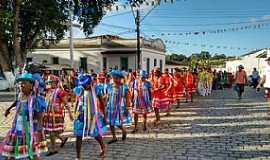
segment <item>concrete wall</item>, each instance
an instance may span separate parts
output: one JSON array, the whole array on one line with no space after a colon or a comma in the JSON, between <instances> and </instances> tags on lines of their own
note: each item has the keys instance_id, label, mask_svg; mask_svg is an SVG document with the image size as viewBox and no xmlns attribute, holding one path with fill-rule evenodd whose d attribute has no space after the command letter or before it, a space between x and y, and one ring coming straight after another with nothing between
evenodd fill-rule
<instances>
[{"instance_id":1,"label":"concrete wall","mask_svg":"<svg viewBox=\"0 0 270 160\"><path fill-rule=\"evenodd\" d=\"M163 52L155 51L147 49L142 49L141 61L142 65L142 69L146 70L147 68L147 58L150 58L150 70L154 68L155 67L154 65L154 61L156 58L157 64L156 62L157 67L160 67L160 60L162 60L163 69L162 67L163 71L165 67L165 53Z\"/></svg>"},{"instance_id":2,"label":"concrete wall","mask_svg":"<svg viewBox=\"0 0 270 160\"><path fill-rule=\"evenodd\" d=\"M127 57L128 59L128 69L135 69L136 65L135 66L136 58L136 54L105 54L102 56L107 58L107 66L108 70L110 68L114 68L116 65L120 70L121 68L121 66L120 61L121 57ZM104 63L102 57L102 64ZM103 65L102 66L103 68Z\"/></svg>"},{"instance_id":3,"label":"concrete wall","mask_svg":"<svg viewBox=\"0 0 270 160\"><path fill-rule=\"evenodd\" d=\"M90 48L76 49L75 47L74 52L74 59L75 67L78 68L80 67L80 58L83 57L87 57L88 69L88 70L93 69L97 72L101 71L103 68L103 57L107 57L107 68L118 66L119 70L121 67L120 61L121 57L128 57L128 69L136 69L136 54L101 54L101 52L105 50L104 49L96 48ZM52 61L53 57L59 57L59 64L71 64L70 58L70 54L69 49L37 49L39 50L35 50L32 52L28 53L27 57L32 57L34 62L38 63L42 63L45 59L46 60L48 64L52 64L53 60ZM160 67L160 60L162 60L163 69L164 71L165 65L165 53L154 50L142 48L141 61L141 63L142 69L146 70L147 68L147 58L150 58L150 70L154 68L154 59L156 59L157 63L157 67Z\"/></svg>"},{"instance_id":4,"label":"concrete wall","mask_svg":"<svg viewBox=\"0 0 270 160\"><path fill-rule=\"evenodd\" d=\"M230 61L226 62L226 69L227 71L235 73L236 72L239 65L243 65L248 75L251 75L253 70L253 68L257 68L257 70L261 73L263 72L265 67L267 63L265 62L265 58L255 58L265 50L262 51L254 54L243 56L245 57L241 57L241 60Z\"/></svg>"},{"instance_id":5,"label":"concrete wall","mask_svg":"<svg viewBox=\"0 0 270 160\"><path fill-rule=\"evenodd\" d=\"M166 68L168 68L170 73L174 73L175 72L175 68L179 68L180 69L186 67L184 68L188 68L188 66L180 65L170 65L166 64L165 67Z\"/></svg>"},{"instance_id":6,"label":"concrete wall","mask_svg":"<svg viewBox=\"0 0 270 160\"><path fill-rule=\"evenodd\" d=\"M232 61L227 61L226 64L226 71L228 72L235 73L237 71L237 67L242 64L243 66L243 62L240 60L236 60Z\"/></svg>"},{"instance_id":7,"label":"concrete wall","mask_svg":"<svg viewBox=\"0 0 270 160\"><path fill-rule=\"evenodd\" d=\"M59 64L67 64L71 65L70 57L70 53L68 49L38 49L40 50L36 50L30 53L28 53L27 57L32 57L34 62L41 63L45 60L47 60L48 64L52 64L53 61L52 60L53 57L59 57ZM74 61L76 68L79 68L80 66L80 58L83 57L87 57L88 70L93 69L97 72L99 72L101 68L102 64L101 65L102 59L102 55L101 55L99 50L97 49L74 49Z\"/></svg>"}]
</instances>

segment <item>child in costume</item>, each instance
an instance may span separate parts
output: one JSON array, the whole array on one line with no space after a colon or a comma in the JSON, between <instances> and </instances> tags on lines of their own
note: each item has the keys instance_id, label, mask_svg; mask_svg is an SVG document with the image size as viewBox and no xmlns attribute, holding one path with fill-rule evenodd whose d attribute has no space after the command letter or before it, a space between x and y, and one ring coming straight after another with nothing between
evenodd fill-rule
<instances>
[{"instance_id":1,"label":"child in costume","mask_svg":"<svg viewBox=\"0 0 270 160\"><path fill-rule=\"evenodd\" d=\"M117 142L117 138L115 132L115 126L116 126L122 130L122 141L126 140L127 134L127 133L124 126L122 125L130 123L131 119L131 116L129 112L128 107L130 104L130 93L127 85L122 83L121 82L124 77L122 72L118 70L113 70L109 73L112 77L113 81L113 83L109 84L107 89L108 93L106 109L106 114L107 122L110 126L111 131L113 138L107 143L110 144Z\"/></svg>"},{"instance_id":2,"label":"child in costume","mask_svg":"<svg viewBox=\"0 0 270 160\"><path fill-rule=\"evenodd\" d=\"M43 133L42 123L42 115L46 108L46 103L43 97L35 95L35 93L33 92L35 81L31 73L23 73L17 80L17 82L20 82L20 92L18 98L16 102L16 112L14 120L12 126L3 142L2 155L8 159L25 159L36 160L40 159L40 154L47 151L47 147L45 137ZM11 107L6 110L5 116L7 116L10 112Z\"/></svg>"},{"instance_id":3,"label":"child in costume","mask_svg":"<svg viewBox=\"0 0 270 160\"><path fill-rule=\"evenodd\" d=\"M79 86L74 89L74 92L77 96L77 104L75 110L76 117L74 123L74 133L76 137L76 147L77 159L81 159L81 151L82 139L85 137L94 137L99 144L101 149L100 156L103 157L105 156L106 148L105 144L103 140L102 136L106 131L106 120L98 105L98 101L100 101L101 97L96 93L100 93L94 85L92 79L90 75L89 75L84 74L79 76Z\"/></svg>"},{"instance_id":4,"label":"child in costume","mask_svg":"<svg viewBox=\"0 0 270 160\"><path fill-rule=\"evenodd\" d=\"M72 121L73 119L70 107L68 107L68 103L65 91L59 86L59 78L55 76L51 75L50 77L49 75L47 82L47 86L50 86L48 92L47 90L46 99L48 105L44 117L44 127L45 133L49 135L50 140L51 144L51 151L46 156L50 156L58 153L58 150L56 146L56 138L60 139L62 142L60 146L62 148L65 144L67 142L68 138L64 138L60 136L64 131L64 110L63 105L67 109L71 120Z\"/></svg>"},{"instance_id":5,"label":"child in costume","mask_svg":"<svg viewBox=\"0 0 270 160\"><path fill-rule=\"evenodd\" d=\"M153 84L152 93L153 94L152 107L154 108L156 119L155 123L157 126L160 122L160 113L159 115L160 110L165 110L166 112L169 108L170 102L165 92L166 90L166 82L164 78L164 77L161 76L161 72L158 68L154 70L154 75L152 79L152 86Z\"/></svg>"},{"instance_id":6,"label":"child in costume","mask_svg":"<svg viewBox=\"0 0 270 160\"><path fill-rule=\"evenodd\" d=\"M140 74L140 79L138 79L138 78L131 82L131 84L133 87L132 89L131 87L132 93L132 98L134 118L135 126L134 131L133 129L132 133L136 133L138 131L137 127L138 121L138 117L139 115L143 115L144 119L143 123L144 125L144 131L148 130L147 129L146 125L147 121L147 114L151 113L152 109L151 102L152 99L151 94L151 84L148 80L147 82L147 75L146 71L142 70L141 69L139 76Z\"/></svg>"}]
</instances>

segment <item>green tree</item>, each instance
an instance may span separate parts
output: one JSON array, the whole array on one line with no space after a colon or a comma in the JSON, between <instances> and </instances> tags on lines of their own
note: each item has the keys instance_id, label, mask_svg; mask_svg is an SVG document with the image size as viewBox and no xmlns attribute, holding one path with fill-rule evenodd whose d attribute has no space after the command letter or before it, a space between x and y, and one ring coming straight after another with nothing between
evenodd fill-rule
<instances>
[{"instance_id":1,"label":"green tree","mask_svg":"<svg viewBox=\"0 0 270 160\"><path fill-rule=\"evenodd\" d=\"M211 60L213 60L226 59L227 58L225 54L216 54L218 53L214 54L211 58Z\"/></svg>"},{"instance_id":2,"label":"green tree","mask_svg":"<svg viewBox=\"0 0 270 160\"><path fill-rule=\"evenodd\" d=\"M112 5L115 0L12 0L1 0L0 3L0 60L1 66L4 71L9 71L12 67L12 61L16 61L16 65L23 63L28 50L34 48L38 42L44 42L49 39L51 43L55 43L63 38L68 28L69 16L69 9L74 8L73 20L77 20L82 25L85 35L88 36L92 33L93 29L101 20L105 13L104 8L110 5Z\"/></svg>"},{"instance_id":3,"label":"green tree","mask_svg":"<svg viewBox=\"0 0 270 160\"><path fill-rule=\"evenodd\" d=\"M182 54L178 54L174 53L170 55L166 55L167 59L167 60L180 61L181 62L187 59L188 58L184 55Z\"/></svg>"},{"instance_id":4,"label":"green tree","mask_svg":"<svg viewBox=\"0 0 270 160\"><path fill-rule=\"evenodd\" d=\"M202 51L199 56L200 56L201 59L207 60L211 58L211 54L210 53L206 51Z\"/></svg>"}]
</instances>

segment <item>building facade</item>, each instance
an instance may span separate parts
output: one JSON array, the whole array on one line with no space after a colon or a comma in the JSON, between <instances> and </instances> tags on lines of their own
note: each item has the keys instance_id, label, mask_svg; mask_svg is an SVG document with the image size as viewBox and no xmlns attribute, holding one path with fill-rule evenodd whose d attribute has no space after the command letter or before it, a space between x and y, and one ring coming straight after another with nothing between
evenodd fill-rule
<instances>
[{"instance_id":1,"label":"building facade","mask_svg":"<svg viewBox=\"0 0 270 160\"><path fill-rule=\"evenodd\" d=\"M92 69L97 72L101 71L103 69L116 68L125 70L136 69L137 63L137 39L126 39L115 36L107 35L103 36L94 37L86 39L74 39L73 42L74 47L73 51L74 59L74 65L76 69L83 69L88 71ZM61 40L60 42L54 45L44 45L44 44L31 52L28 53L27 58L28 61L32 61L36 63L45 63L49 65L53 64L66 65L71 65L70 56L69 40ZM141 68L149 72L153 67L160 67L163 71L165 63L165 45L161 39L155 39L147 40L141 37Z\"/></svg>"},{"instance_id":2,"label":"building facade","mask_svg":"<svg viewBox=\"0 0 270 160\"><path fill-rule=\"evenodd\" d=\"M175 73L175 69L177 68L180 69L184 69L184 68L188 69L189 67L189 66L181 62L170 60L166 60L166 63L165 68L168 69L169 72L171 73Z\"/></svg>"},{"instance_id":3,"label":"building facade","mask_svg":"<svg viewBox=\"0 0 270 160\"><path fill-rule=\"evenodd\" d=\"M257 70L261 73L263 72L266 65L265 59L270 56L270 49L266 48L264 49L263 49L252 51L237 58L238 59L227 61L226 64L226 71L234 73L236 72L239 65L243 65L248 75L251 75L253 70L253 68L257 68Z\"/></svg>"}]
</instances>

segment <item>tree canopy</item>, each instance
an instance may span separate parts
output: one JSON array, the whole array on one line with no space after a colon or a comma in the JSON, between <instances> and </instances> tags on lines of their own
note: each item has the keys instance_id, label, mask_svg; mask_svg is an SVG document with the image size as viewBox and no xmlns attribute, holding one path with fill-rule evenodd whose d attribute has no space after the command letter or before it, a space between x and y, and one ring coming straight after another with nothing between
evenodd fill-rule
<instances>
[{"instance_id":1,"label":"tree canopy","mask_svg":"<svg viewBox=\"0 0 270 160\"><path fill-rule=\"evenodd\" d=\"M84 33L87 36L91 35L94 27L98 25L102 18L106 13L105 7L113 4L115 0L12 0L1 0L0 3L0 63L3 70L10 70L14 60L18 64L24 63L25 58L28 50L34 48L37 43L41 41L41 42L49 39L51 43L55 43L64 38L64 37L69 25L69 13L71 8L73 12L72 20L76 20L82 27Z\"/></svg>"},{"instance_id":2,"label":"tree canopy","mask_svg":"<svg viewBox=\"0 0 270 160\"><path fill-rule=\"evenodd\" d=\"M206 51L202 51L201 53L194 53L189 56L183 55L185 54L180 54L174 53L166 56L166 60L169 61L178 61L183 63L184 64L188 65L192 67L196 67L198 65L204 66L215 65L213 66L224 65L225 63L226 58L227 60L227 56L224 54L220 54L216 53L211 55L210 52Z\"/></svg>"}]
</instances>

